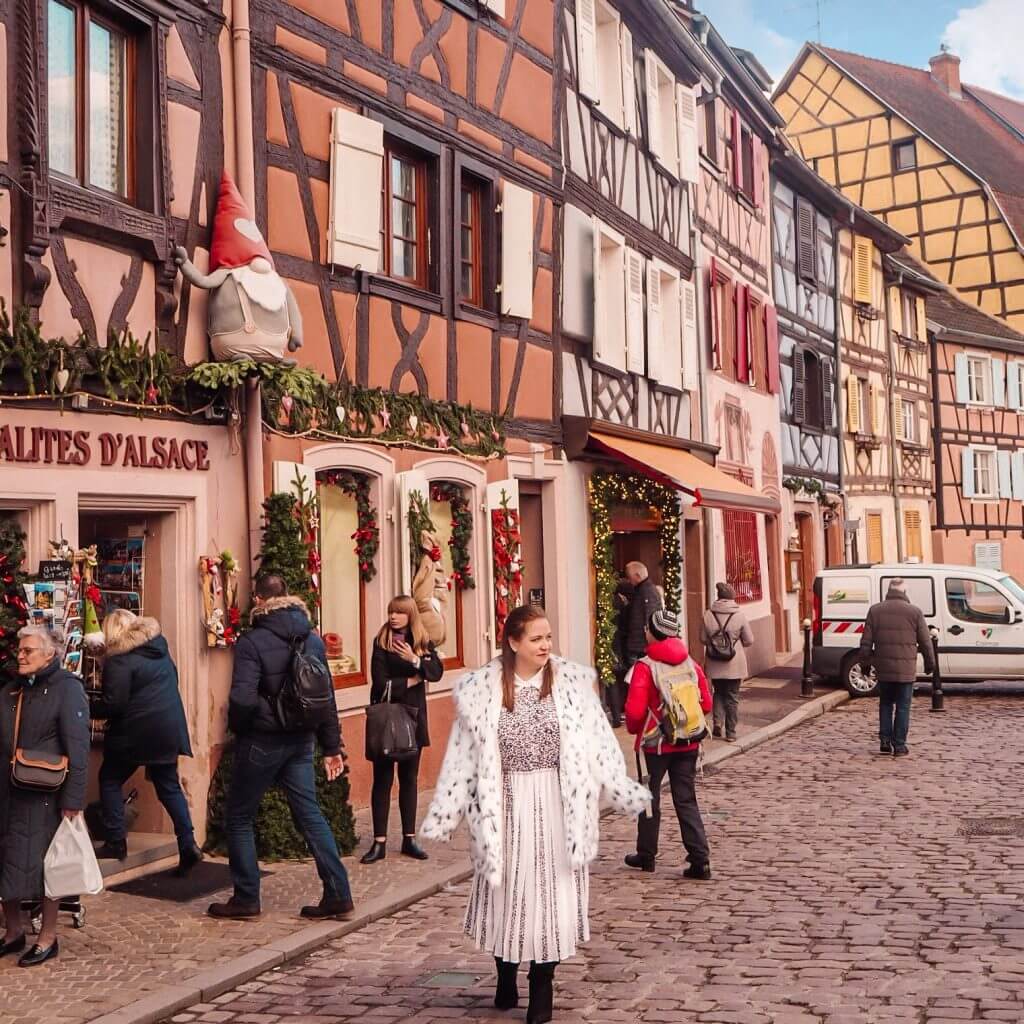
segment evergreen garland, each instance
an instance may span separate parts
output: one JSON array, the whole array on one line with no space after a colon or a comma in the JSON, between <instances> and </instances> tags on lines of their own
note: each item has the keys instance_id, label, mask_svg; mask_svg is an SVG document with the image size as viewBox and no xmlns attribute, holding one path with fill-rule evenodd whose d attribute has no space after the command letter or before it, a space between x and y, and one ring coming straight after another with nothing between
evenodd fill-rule
<instances>
[{"instance_id":1,"label":"evergreen garland","mask_svg":"<svg viewBox=\"0 0 1024 1024\"><path fill-rule=\"evenodd\" d=\"M318 598L309 567L309 548L303 535L301 507L294 494L277 492L270 495L263 503L264 517L263 540L259 557L259 575L278 574L285 580L290 595L300 597L305 603L310 616L315 618Z\"/></svg>"},{"instance_id":2,"label":"evergreen garland","mask_svg":"<svg viewBox=\"0 0 1024 1024\"><path fill-rule=\"evenodd\" d=\"M357 530L350 536L355 542L355 552L359 563L360 577L363 582L370 582L376 575L375 557L379 549L380 532L376 512L371 503L370 496L370 481L366 475L347 470L328 470L317 474L317 484L321 486L336 486L346 494L355 497L357 512Z\"/></svg>"},{"instance_id":3,"label":"evergreen garland","mask_svg":"<svg viewBox=\"0 0 1024 1024\"><path fill-rule=\"evenodd\" d=\"M14 518L0 520L0 686L17 673L17 661L18 631L28 621L28 612L23 589L24 574L21 567L25 557L24 543L26 535Z\"/></svg>"},{"instance_id":4,"label":"evergreen garland","mask_svg":"<svg viewBox=\"0 0 1024 1024\"><path fill-rule=\"evenodd\" d=\"M452 577L456 586L466 589L474 589L476 584L471 564L470 549L473 525L473 514L470 502L463 487L456 483L448 481L436 481L431 483L431 500L438 502L446 502L450 505L451 515L451 534L449 542L453 569Z\"/></svg>"}]
</instances>

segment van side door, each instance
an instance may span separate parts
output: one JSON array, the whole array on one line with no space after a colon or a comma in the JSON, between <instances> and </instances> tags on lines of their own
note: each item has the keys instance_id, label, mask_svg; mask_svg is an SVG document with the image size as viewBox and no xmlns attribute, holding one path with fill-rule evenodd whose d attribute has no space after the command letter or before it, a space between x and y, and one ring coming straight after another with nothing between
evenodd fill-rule
<instances>
[{"instance_id":1,"label":"van side door","mask_svg":"<svg viewBox=\"0 0 1024 1024\"><path fill-rule=\"evenodd\" d=\"M946 577L943 584L943 628L940 640L940 662L943 675L950 678L981 679L1013 678L1022 675L1021 627L1014 622L1014 606L1002 589L988 581L972 577L966 572Z\"/></svg>"}]
</instances>

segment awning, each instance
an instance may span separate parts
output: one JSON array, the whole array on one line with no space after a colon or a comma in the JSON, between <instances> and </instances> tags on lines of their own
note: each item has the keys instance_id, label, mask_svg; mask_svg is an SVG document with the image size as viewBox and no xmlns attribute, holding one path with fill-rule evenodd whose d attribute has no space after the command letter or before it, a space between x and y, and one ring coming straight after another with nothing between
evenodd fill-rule
<instances>
[{"instance_id":1,"label":"awning","mask_svg":"<svg viewBox=\"0 0 1024 1024\"><path fill-rule=\"evenodd\" d=\"M777 513L782 509L778 500L761 494L745 484L683 450L642 441L627 439L591 431L588 440L599 449L667 485L679 490L692 498L695 505L706 508L742 510L764 513Z\"/></svg>"}]
</instances>

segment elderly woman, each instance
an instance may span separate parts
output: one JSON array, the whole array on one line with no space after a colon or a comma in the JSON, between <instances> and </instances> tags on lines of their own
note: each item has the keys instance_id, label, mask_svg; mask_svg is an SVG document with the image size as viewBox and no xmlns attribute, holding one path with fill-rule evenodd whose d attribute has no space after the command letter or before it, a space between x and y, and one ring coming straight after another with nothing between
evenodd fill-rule
<instances>
[{"instance_id":1,"label":"elderly woman","mask_svg":"<svg viewBox=\"0 0 1024 1024\"><path fill-rule=\"evenodd\" d=\"M59 901L45 898L43 870L44 858L62 817L72 818L82 813L85 804L87 764L90 742L88 706L81 680L60 666L58 649L50 632L42 626L26 626L20 630L17 657L18 677L0 689L0 748L8 762L15 747L28 751L67 756L68 773L59 790L22 789L11 782L10 767L0 773L0 891L6 928L0 947L0 957L21 952L19 966L35 966L59 955L56 929ZM22 900L42 901L42 925L34 945L26 951L25 925L21 909Z\"/></svg>"},{"instance_id":2,"label":"elderly woman","mask_svg":"<svg viewBox=\"0 0 1024 1024\"><path fill-rule=\"evenodd\" d=\"M107 720L104 744L104 759L99 772L100 791L107 840L98 856L123 860L128 855L122 786L142 766L173 823L179 850L178 876L185 876L203 857L196 843L188 804L180 783L177 768L178 756L192 757L185 713L180 696L177 671L157 619L137 616L129 610L117 609L104 618L105 658L102 683L102 699L93 709L94 717Z\"/></svg>"},{"instance_id":3,"label":"elderly woman","mask_svg":"<svg viewBox=\"0 0 1024 1024\"><path fill-rule=\"evenodd\" d=\"M464 931L496 959L497 979L494 1006L505 1011L518 1005L517 971L521 961L530 961L527 1024L553 1020L553 978L558 962L576 954L577 943L588 940L588 865L597 854L600 806L603 801L634 818L651 803L650 792L628 778L622 752L597 698L595 670L553 657L551 628L543 609L533 605L514 609L504 625L501 658L461 678L454 690L456 716L433 802L420 832L430 839L447 839L464 815L468 820L475 870Z\"/></svg>"}]
</instances>

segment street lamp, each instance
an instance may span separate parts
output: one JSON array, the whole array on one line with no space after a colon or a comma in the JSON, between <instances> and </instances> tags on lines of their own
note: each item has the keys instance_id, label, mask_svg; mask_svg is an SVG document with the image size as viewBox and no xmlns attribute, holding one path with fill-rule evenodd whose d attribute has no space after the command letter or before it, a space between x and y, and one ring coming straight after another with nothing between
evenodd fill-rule
<instances>
[{"instance_id":1,"label":"street lamp","mask_svg":"<svg viewBox=\"0 0 1024 1024\"><path fill-rule=\"evenodd\" d=\"M803 637L803 666L801 682L801 697L808 698L814 696L813 679L811 673L811 634L812 622L808 617L802 621Z\"/></svg>"}]
</instances>

